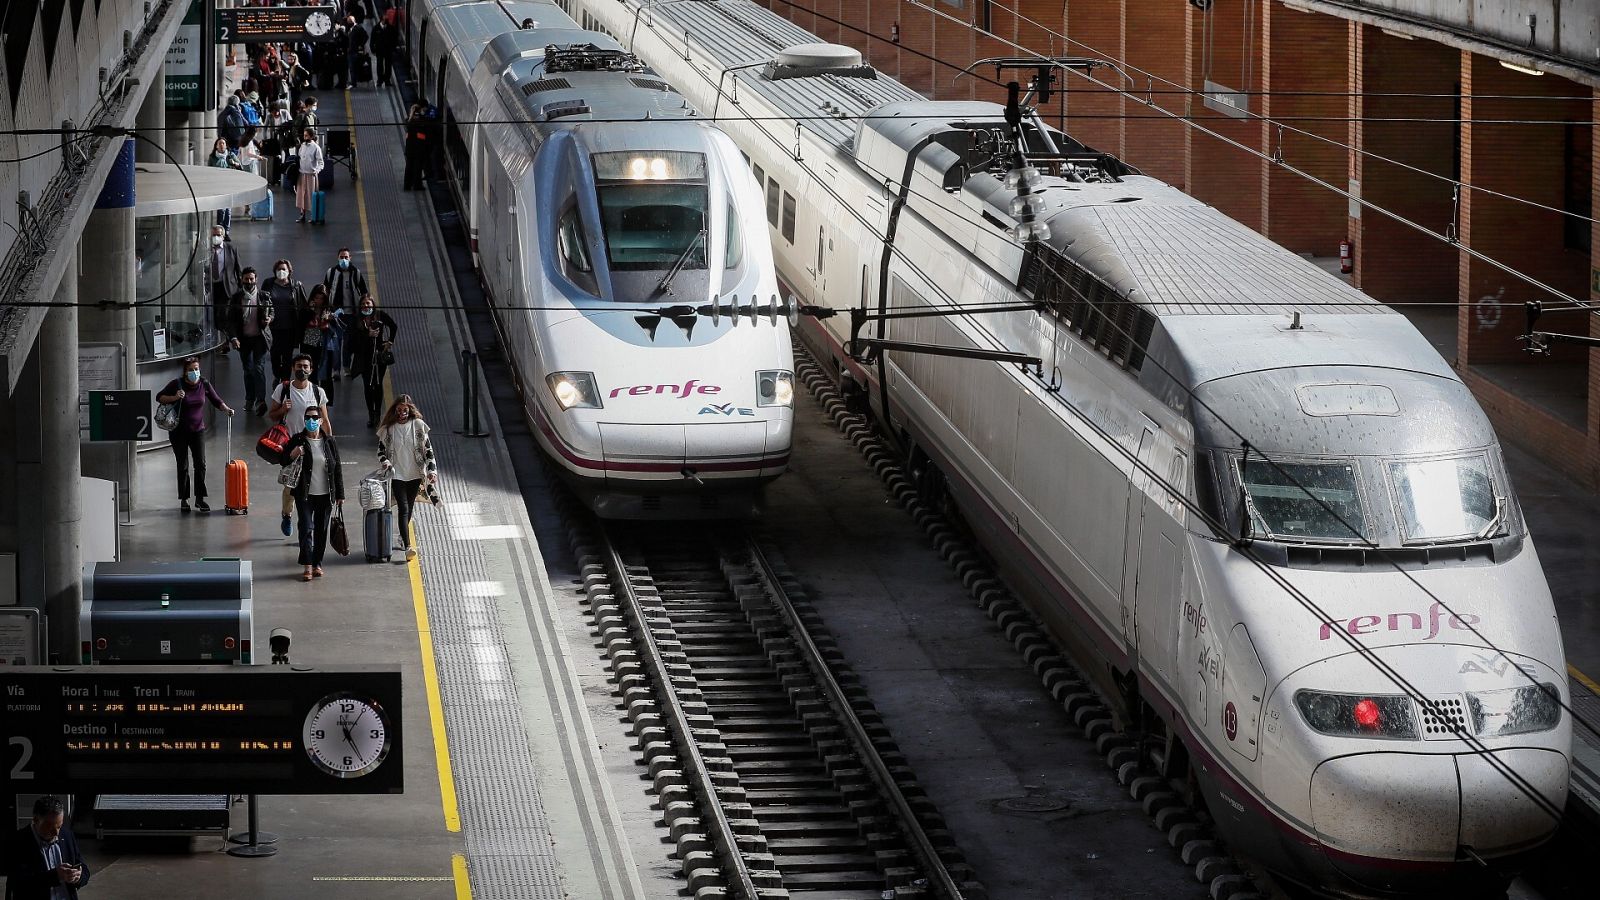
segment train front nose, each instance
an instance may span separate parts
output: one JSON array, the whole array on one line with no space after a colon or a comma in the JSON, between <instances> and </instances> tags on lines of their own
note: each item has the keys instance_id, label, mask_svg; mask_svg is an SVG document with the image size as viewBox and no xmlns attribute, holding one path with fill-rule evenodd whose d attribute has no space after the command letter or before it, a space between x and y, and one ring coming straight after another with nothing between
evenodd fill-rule
<instances>
[{"instance_id":1,"label":"train front nose","mask_svg":"<svg viewBox=\"0 0 1600 900\"><path fill-rule=\"evenodd\" d=\"M1358 883L1378 890L1401 890L1415 879L1436 877L1460 862L1506 856L1542 843L1555 830L1566 796L1569 772L1565 754L1548 748L1512 747L1481 753L1432 754L1401 752L1367 752L1326 760L1316 767L1309 786L1313 824L1330 864Z\"/></svg>"}]
</instances>

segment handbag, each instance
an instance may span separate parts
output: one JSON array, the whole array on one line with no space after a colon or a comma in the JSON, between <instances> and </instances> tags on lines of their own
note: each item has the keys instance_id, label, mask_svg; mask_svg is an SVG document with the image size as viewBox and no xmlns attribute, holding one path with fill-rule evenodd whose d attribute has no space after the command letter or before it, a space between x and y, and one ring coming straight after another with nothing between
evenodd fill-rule
<instances>
[{"instance_id":1,"label":"handbag","mask_svg":"<svg viewBox=\"0 0 1600 900\"><path fill-rule=\"evenodd\" d=\"M278 484L292 489L297 483L301 473L303 460L303 456L294 459L284 466L278 475Z\"/></svg>"},{"instance_id":2,"label":"handbag","mask_svg":"<svg viewBox=\"0 0 1600 900\"><path fill-rule=\"evenodd\" d=\"M174 401L170 403L158 405L154 415L154 423L164 431L172 431L177 428L181 420L179 408L181 401Z\"/></svg>"},{"instance_id":3,"label":"handbag","mask_svg":"<svg viewBox=\"0 0 1600 900\"><path fill-rule=\"evenodd\" d=\"M340 507L333 517L330 530L329 543L339 556L347 556L349 552L349 541L344 521L342 515L342 507Z\"/></svg>"}]
</instances>

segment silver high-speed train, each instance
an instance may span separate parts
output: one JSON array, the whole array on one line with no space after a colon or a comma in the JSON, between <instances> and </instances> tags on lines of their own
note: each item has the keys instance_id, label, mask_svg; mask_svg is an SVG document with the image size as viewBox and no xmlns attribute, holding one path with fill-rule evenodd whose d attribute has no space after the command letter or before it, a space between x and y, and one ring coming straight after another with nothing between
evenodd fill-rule
<instances>
[{"instance_id":1,"label":"silver high-speed train","mask_svg":"<svg viewBox=\"0 0 1600 900\"><path fill-rule=\"evenodd\" d=\"M1564 656L1552 600L1490 424L1462 382L1406 319L1210 207L1048 127L1028 110L978 102L930 102L779 16L745 0L644 5L607 0L565 0L619 36L739 142L764 187L777 264L786 289L841 315L810 320L802 336L866 394L889 430L903 438L924 487L945 489L1016 587L1061 639L1079 650L1131 726L1148 728L1152 760L1202 798L1225 840L1289 879L1345 893L1463 895L1495 886L1554 831L1567 794L1572 752ZM934 346L967 359L892 348L863 365L874 340ZM889 318L919 310L955 315Z\"/></svg>"},{"instance_id":2,"label":"silver high-speed train","mask_svg":"<svg viewBox=\"0 0 1600 900\"><path fill-rule=\"evenodd\" d=\"M581 28L553 2L417 1L409 13L419 92L441 111L444 149L484 284L490 293L504 345L542 449L599 515L619 518L747 515L758 506L761 487L785 470L791 442L793 365L788 322L778 316L778 290L760 194L739 151L726 135L701 120L686 99L603 32Z\"/></svg>"}]
</instances>

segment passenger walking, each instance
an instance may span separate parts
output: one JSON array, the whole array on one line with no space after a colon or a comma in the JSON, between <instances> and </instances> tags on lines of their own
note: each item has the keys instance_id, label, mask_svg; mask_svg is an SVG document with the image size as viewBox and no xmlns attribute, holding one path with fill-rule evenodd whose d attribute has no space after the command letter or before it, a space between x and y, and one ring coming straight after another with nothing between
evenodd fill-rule
<instances>
[{"instance_id":1,"label":"passenger walking","mask_svg":"<svg viewBox=\"0 0 1600 900\"><path fill-rule=\"evenodd\" d=\"M245 409L254 415L261 416L266 412L265 364L271 346L274 311L269 298L261 295L256 269L247 266L241 272L241 289L230 305L230 333L234 335L230 343L231 347L239 351L244 378L245 396Z\"/></svg>"},{"instance_id":2,"label":"passenger walking","mask_svg":"<svg viewBox=\"0 0 1600 900\"><path fill-rule=\"evenodd\" d=\"M292 436L304 430L306 410L314 407L319 408L323 417L320 429L325 435L332 435L334 431L326 391L311 380L314 364L311 356L301 353L294 356L292 364L292 377L274 389L269 418L284 425ZM292 491L288 486L282 491L281 530L285 536L291 535Z\"/></svg>"},{"instance_id":3,"label":"passenger walking","mask_svg":"<svg viewBox=\"0 0 1600 900\"><path fill-rule=\"evenodd\" d=\"M312 378L322 385L325 390L331 390L331 368L337 364L329 360L335 332L332 311L327 304L327 288L318 283L311 290L308 300L308 307L302 321L300 345L303 352L313 360Z\"/></svg>"},{"instance_id":4,"label":"passenger walking","mask_svg":"<svg viewBox=\"0 0 1600 900\"><path fill-rule=\"evenodd\" d=\"M213 325L220 337L226 339L228 323L227 308L240 289L241 269L236 251L227 236L226 228L219 224L212 227L207 272L212 307ZM226 344L222 351L226 355Z\"/></svg>"},{"instance_id":5,"label":"passenger walking","mask_svg":"<svg viewBox=\"0 0 1600 900\"><path fill-rule=\"evenodd\" d=\"M168 432L177 467L177 482L181 512L185 514L192 512L188 501L191 494L190 457L193 461L193 495L196 500L195 507L203 513L209 513L205 480L206 466L203 436L206 430L205 407L207 401L231 417L236 411L226 404L210 383L201 376L199 358L191 356L185 359L183 377L170 382L156 397L159 404L179 403L178 427Z\"/></svg>"},{"instance_id":6,"label":"passenger walking","mask_svg":"<svg viewBox=\"0 0 1600 900\"><path fill-rule=\"evenodd\" d=\"M375 298L368 294L360 302L358 316L347 325L345 339L352 346L352 376L364 379L364 391L368 416L366 428L374 428L382 411L384 374L393 362L392 348L397 332L397 325L387 313L377 309Z\"/></svg>"},{"instance_id":7,"label":"passenger walking","mask_svg":"<svg viewBox=\"0 0 1600 900\"><path fill-rule=\"evenodd\" d=\"M392 73L395 55L399 45L399 32L386 17L375 25L371 37L371 48L375 58L377 83L379 87L391 85Z\"/></svg>"},{"instance_id":8,"label":"passenger walking","mask_svg":"<svg viewBox=\"0 0 1600 900\"><path fill-rule=\"evenodd\" d=\"M334 359L334 380L338 380L341 368L349 375L354 348L352 342L343 339L360 302L369 292L367 281L363 272L352 261L350 248L344 247L339 250L335 264L326 271L323 283L328 288L328 302L336 317L337 330L335 340L341 350Z\"/></svg>"},{"instance_id":9,"label":"passenger walking","mask_svg":"<svg viewBox=\"0 0 1600 900\"><path fill-rule=\"evenodd\" d=\"M327 545L331 517L335 507L341 505L344 498L344 487L337 443L333 436L321 432L323 409L313 405L304 412L304 429L292 437L286 449L291 460L301 460L299 475L294 484L293 492L298 513L299 543L299 562L304 568L301 580L307 582L324 574L321 566Z\"/></svg>"},{"instance_id":10,"label":"passenger walking","mask_svg":"<svg viewBox=\"0 0 1600 900\"><path fill-rule=\"evenodd\" d=\"M380 466L391 473L391 490L399 515L399 536L406 549L406 560L416 559L417 553L412 526L415 503L426 482L428 494L437 502L437 468L428 428L410 395L400 394L385 414L377 432Z\"/></svg>"},{"instance_id":11,"label":"passenger walking","mask_svg":"<svg viewBox=\"0 0 1600 900\"><path fill-rule=\"evenodd\" d=\"M89 883L90 871L81 854L76 837L66 819L64 804L57 797L46 795L33 801L31 823L14 831L0 850L6 881L4 896L9 900L77 900L79 890Z\"/></svg>"},{"instance_id":12,"label":"passenger walking","mask_svg":"<svg viewBox=\"0 0 1600 900\"><path fill-rule=\"evenodd\" d=\"M271 355L273 379L278 383L290 378L293 357L297 353L303 327L303 320L308 302L303 284L293 278L293 265L286 259L280 259L274 265L273 278L268 281L266 287L272 309L271 336Z\"/></svg>"},{"instance_id":13,"label":"passenger walking","mask_svg":"<svg viewBox=\"0 0 1600 900\"><path fill-rule=\"evenodd\" d=\"M313 128L307 127L301 132L302 142L297 149L299 174L295 197L296 206L300 213L297 223L305 223L312 206L312 196L318 189L318 178L325 165L324 155Z\"/></svg>"},{"instance_id":14,"label":"passenger walking","mask_svg":"<svg viewBox=\"0 0 1600 900\"><path fill-rule=\"evenodd\" d=\"M237 167L238 159L228 140L220 137L214 142L213 153L206 159L206 166L211 167L229 169ZM231 236L231 227L232 209L227 207L216 210L215 219L216 225L222 227L224 235Z\"/></svg>"}]
</instances>

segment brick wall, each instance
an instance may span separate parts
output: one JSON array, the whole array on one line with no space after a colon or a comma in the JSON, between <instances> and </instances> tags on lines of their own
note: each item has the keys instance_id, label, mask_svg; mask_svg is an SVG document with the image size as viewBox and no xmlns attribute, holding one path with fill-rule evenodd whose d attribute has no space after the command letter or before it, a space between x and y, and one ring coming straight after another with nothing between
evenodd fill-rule
<instances>
[{"instance_id":1,"label":"brick wall","mask_svg":"<svg viewBox=\"0 0 1600 900\"><path fill-rule=\"evenodd\" d=\"M1348 98L1338 94L1349 90L1349 28L1346 22L1324 15L1304 13L1274 4L1264 4L1266 46L1263 53L1263 89L1269 92L1261 98L1261 114L1275 117L1288 126L1282 129L1265 126L1264 146L1287 163L1341 188L1347 187L1349 153L1344 146L1354 139L1347 118ZM1347 199L1271 162L1262 161L1263 220L1267 236L1292 250L1325 257L1337 254L1339 241L1347 235Z\"/></svg>"},{"instance_id":2,"label":"brick wall","mask_svg":"<svg viewBox=\"0 0 1600 900\"><path fill-rule=\"evenodd\" d=\"M1258 120L1234 117L1211 109L1195 98L1190 109L1197 123L1218 136L1197 131L1190 138L1186 184L1190 193L1250 227L1260 230L1263 219L1260 161L1253 153L1229 143L1222 137L1255 150L1262 149L1262 127ZM1207 80L1235 92L1257 92L1262 88L1262 19L1258 16L1246 22L1240 11L1244 5L1217 4L1204 12L1186 4L1182 7L1190 19L1189 33L1197 48L1190 54L1189 85L1195 90L1204 90ZM1252 96L1246 100L1250 112L1261 112L1260 97Z\"/></svg>"},{"instance_id":3,"label":"brick wall","mask_svg":"<svg viewBox=\"0 0 1600 900\"><path fill-rule=\"evenodd\" d=\"M1142 98L1124 98L1123 110L1129 117L1124 128L1125 159L1145 173L1187 191L1187 157L1193 131L1183 121L1167 117L1150 106L1185 116L1190 108L1190 96L1179 92L1187 86L1192 50L1189 28L1191 20L1181 3L1124 4L1126 60L1134 88L1148 91Z\"/></svg>"},{"instance_id":4,"label":"brick wall","mask_svg":"<svg viewBox=\"0 0 1600 900\"><path fill-rule=\"evenodd\" d=\"M1064 77L1066 121L1053 120L1067 133L1081 142L1119 157L1123 155L1124 127L1121 119L1123 103L1121 94L1069 73ZM1124 57L1123 32L1123 12L1121 4L1080 0L1070 0L1066 5L1064 33L1068 41L1057 40L1057 46L1065 45L1059 54L1120 60ZM1056 5L1040 0L1032 0L1022 4L1022 12L1037 20L1045 22L1043 10ZM1121 86L1121 77L1107 69L1097 69L1092 74L1096 80L1112 86Z\"/></svg>"}]
</instances>

